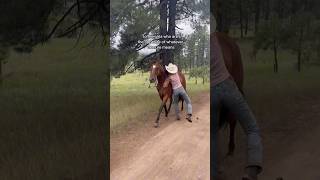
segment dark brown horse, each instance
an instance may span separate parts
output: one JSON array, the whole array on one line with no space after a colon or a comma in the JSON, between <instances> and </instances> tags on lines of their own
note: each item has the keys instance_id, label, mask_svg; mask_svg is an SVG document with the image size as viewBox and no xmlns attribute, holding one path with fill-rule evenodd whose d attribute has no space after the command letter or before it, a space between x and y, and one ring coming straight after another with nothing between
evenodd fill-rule
<instances>
[{"instance_id":1,"label":"dark brown horse","mask_svg":"<svg viewBox=\"0 0 320 180\"><path fill-rule=\"evenodd\" d=\"M170 111L173 99L172 96L173 92L171 82L167 87L163 87L163 84L168 76L168 75L164 67L160 62L159 60L158 60L153 63L152 64L150 68L150 78L149 76L150 83L155 83L158 92L161 100L161 103L156 121L155 122L154 127L159 127L159 123L160 115L162 113L163 107L165 110L165 116L167 117ZM182 71L178 71L179 76L182 84L185 89L186 89L186 83L185 76L180 72ZM181 112L183 109L183 99L181 98L180 97L179 102L181 99L182 103ZM169 99L170 101L169 108L167 108L167 103Z\"/></svg>"},{"instance_id":2,"label":"dark brown horse","mask_svg":"<svg viewBox=\"0 0 320 180\"><path fill-rule=\"evenodd\" d=\"M242 63L240 50L239 47L234 40L227 35L227 34L217 32L213 34L215 34L218 40L218 42L221 48L226 66L230 74L237 85L242 94L244 94L243 91L243 67ZM236 120L234 116L234 115L229 112L225 109L221 109L220 123L218 124L222 124L224 122L228 122L230 126L229 125L230 130L228 155L232 155L234 151L235 147L235 141L234 143L235 133Z\"/></svg>"}]
</instances>

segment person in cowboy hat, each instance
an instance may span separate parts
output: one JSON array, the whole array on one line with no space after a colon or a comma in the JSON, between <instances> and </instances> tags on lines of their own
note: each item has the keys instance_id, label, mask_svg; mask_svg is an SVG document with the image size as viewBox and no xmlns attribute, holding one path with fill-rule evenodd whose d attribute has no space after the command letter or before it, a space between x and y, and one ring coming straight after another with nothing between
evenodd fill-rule
<instances>
[{"instance_id":1,"label":"person in cowboy hat","mask_svg":"<svg viewBox=\"0 0 320 180\"><path fill-rule=\"evenodd\" d=\"M176 116L177 120L180 120L180 116L179 113L180 113L178 105L179 97L180 96L183 98L187 105L187 115L186 119L190 122L192 122L192 118L191 120L192 114L192 106L191 101L186 91L182 85L178 72L178 68L175 64L171 63L170 62L168 66L165 66L165 68L169 74L169 75L165 82L163 86L166 87L168 86L169 82L171 82L173 91L173 102L175 109Z\"/></svg>"},{"instance_id":2,"label":"person in cowboy hat","mask_svg":"<svg viewBox=\"0 0 320 180\"><path fill-rule=\"evenodd\" d=\"M216 36L216 33L212 33L210 45L211 77L210 83L211 89L211 102L210 106L211 110L211 127L213 132L211 136L212 141L211 146L215 147L213 150L211 157L211 164L213 168L212 175L216 180L224 179L219 171L217 147L218 145L217 139L219 127L218 128L219 114L219 109L223 106L231 111L238 120L243 130L247 136L247 162L245 168L245 173L241 180L258 180L258 176L262 171L263 149L259 126L253 113L247 102L239 90L227 69L219 42ZM215 32L216 26L214 15L211 15L212 28Z\"/></svg>"}]
</instances>

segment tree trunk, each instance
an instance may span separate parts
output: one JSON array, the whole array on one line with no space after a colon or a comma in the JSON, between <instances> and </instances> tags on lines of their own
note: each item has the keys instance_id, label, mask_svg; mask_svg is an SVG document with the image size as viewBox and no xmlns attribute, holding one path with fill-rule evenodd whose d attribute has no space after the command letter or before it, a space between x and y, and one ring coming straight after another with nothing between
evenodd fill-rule
<instances>
[{"instance_id":1,"label":"tree trunk","mask_svg":"<svg viewBox=\"0 0 320 180\"><path fill-rule=\"evenodd\" d=\"M0 87L2 85L3 81L2 68L2 61L0 58Z\"/></svg>"},{"instance_id":2,"label":"tree trunk","mask_svg":"<svg viewBox=\"0 0 320 180\"><path fill-rule=\"evenodd\" d=\"M291 14L295 14L297 12L298 6L299 3L296 1L292 1L291 8Z\"/></svg>"},{"instance_id":3,"label":"tree trunk","mask_svg":"<svg viewBox=\"0 0 320 180\"><path fill-rule=\"evenodd\" d=\"M222 32L222 14L220 8L221 10L221 2L218 1L220 0L216 0L215 2L214 0L214 11L213 11L215 15L216 21L216 29L218 32Z\"/></svg>"},{"instance_id":4,"label":"tree trunk","mask_svg":"<svg viewBox=\"0 0 320 180\"><path fill-rule=\"evenodd\" d=\"M265 20L269 20L270 14L270 0L266 0L265 4L266 2L265 13Z\"/></svg>"},{"instance_id":5,"label":"tree trunk","mask_svg":"<svg viewBox=\"0 0 320 180\"><path fill-rule=\"evenodd\" d=\"M302 47L303 37L304 31L304 27L301 27L299 36L298 53L298 60L297 64L298 72L301 72L301 63Z\"/></svg>"},{"instance_id":6,"label":"tree trunk","mask_svg":"<svg viewBox=\"0 0 320 180\"><path fill-rule=\"evenodd\" d=\"M168 35L172 37L175 36L175 31L176 25L175 21L176 17L176 8L177 0L169 0L169 20ZM170 50L172 49L168 50L168 63L170 62L174 62L174 50ZM169 38L168 40L174 40ZM169 44L170 46L175 44Z\"/></svg>"},{"instance_id":7,"label":"tree trunk","mask_svg":"<svg viewBox=\"0 0 320 180\"><path fill-rule=\"evenodd\" d=\"M242 4L242 0L239 0L239 14L240 18L239 16L240 20L240 26L241 34L241 38L243 38L243 17Z\"/></svg>"},{"instance_id":8,"label":"tree trunk","mask_svg":"<svg viewBox=\"0 0 320 180\"><path fill-rule=\"evenodd\" d=\"M275 38L273 43L274 51L274 72L277 73L278 71L278 64L277 51L277 47Z\"/></svg>"},{"instance_id":9,"label":"tree trunk","mask_svg":"<svg viewBox=\"0 0 320 180\"><path fill-rule=\"evenodd\" d=\"M245 24L245 34L247 37L249 23L249 10L247 7L246 11L246 15Z\"/></svg>"},{"instance_id":10,"label":"tree trunk","mask_svg":"<svg viewBox=\"0 0 320 180\"><path fill-rule=\"evenodd\" d=\"M225 8L224 11L224 13L223 18L224 16L223 23L223 31L221 31L227 34L229 34L231 24L232 18L230 16L231 10L229 8ZM230 11L230 12L228 11L229 9Z\"/></svg>"},{"instance_id":11,"label":"tree trunk","mask_svg":"<svg viewBox=\"0 0 320 180\"><path fill-rule=\"evenodd\" d=\"M202 61L201 62L201 66L204 66L205 64L204 60L205 62L205 37L203 37L202 41L201 56Z\"/></svg>"},{"instance_id":12,"label":"tree trunk","mask_svg":"<svg viewBox=\"0 0 320 180\"><path fill-rule=\"evenodd\" d=\"M280 19L283 19L284 15L284 2L282 1L278 1L278 14Z\"/></svg>"},{"instance_id":13,"label":"tree trunk","mask_svg":"<svg viewBox=\"0 0 320 180\"><path fill-rule=\"evenodd\" d=\"M301 72L301 53L302 55L301 50L299 50L298 53L298 59L297 68L298 72Z\"/></svg>"},{"instance_id":14,"label":"tree trunk","mask_svg":"<svg viewBox=\"0 0 320 180\"><path fill-rule=\"evenodd\" d=\"M166 45L166 44L162 42L165 41L165 38L162 37L166 35L167 35L167 8L168 0L160 0L160 36L162 36L160 39L161 43L160 42L159 46L162 47ZM160 59L161 59L163 64L166 64L168 62L167 51L165 49L161 49L160 52Z\"/></svg>"},{"instance_id":15,"label":"tree trunk","mask_svg":"<svg viewBox=\"0 0 320 180\"><path fill-rule=\"evenodd\" d=\"M193 61L194 59L193 63L193 67L198 67L197 64L197 58L198 60L197 52L197 48L196 51Z\"/></svg>"},{"instance_id":16,"label":"tree trunk","mask_svg":"<svg viewBox=\"0 0 320 180\"><path fill-rule=\"evenodd\" d=\"M260 18L260 0L256 0L255 3L255 11L256 9L255 14L255 34L258 30L258 26Z\"/></svg>"}]
</instances>

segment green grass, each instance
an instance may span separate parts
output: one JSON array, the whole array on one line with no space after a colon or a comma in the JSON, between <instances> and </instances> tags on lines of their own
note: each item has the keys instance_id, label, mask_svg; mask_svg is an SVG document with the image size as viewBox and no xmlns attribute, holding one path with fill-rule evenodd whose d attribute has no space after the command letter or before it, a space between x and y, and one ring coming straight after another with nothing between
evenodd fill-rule
<instances>
[{"instance_id":1,"label":"green grass","mask_svg":"<svg viewBox=\"0 0 320 180\"><path fill-rule=\"evenodd\" d=\"M296 123L307 123L309 119L304 119L305 122L296 121L297 117L308 112L310 104L316 104L320 99L319 91L320 93L320 66L304 64L301 72L298 72L294 65L296 62L296 56L289 51L281 50L279 53L279 73L273 73L273 52L269 50L265 51L261 51L258 53L255 62L250 57L250 53L252 50L252 41L244 40L240 40L239 42L245 69L244 90L248 101L263 129L268 129L287 128L292 125L294 128Z\"/></svg>"},{"instance_id":2,"label":"green grass","mask_svg":"<svg viewBox=\"0 0 320 180\"><path fill-rule=\"evenodd\" d=\"M262 50L257 53L256 59L252 59L251 53L253 48L252 47L252 41L244 39L239 41L245 72L245 86L249 87L253 84L258 84L258 86L263 87L262 85L266 83L275 83L273 87L274 91L277 88L276 83L281 83L285 86L287 84L291 84L294 90L297 89L304 89L310 86L317 88L320 84L316 83L320 74L320 66L305 64L302 65L302 72L298 72L295 66L297 56L290 51L286 50L280 50L278 56L279 64L278 73L273 73L273 62L274 60L273 51L269 50ZM290 89L290 85L286 88ZM274 92L270 90L269 92ZM283 90L286 91L286 89Z\"/></svg>"},{"instance_id":3,"label":"green grass","mask_svg":"<svg viewBox=\"0 0 320 180\"><path fill-rule=\"evenodd\" d=\"M110 127L112 131L116 131L120 129L133 123L143 122L147 119L146 115L151 112L156 112L159 107L161 102L156 89L153 83L150 88L148 88L149 84L148 79L150 73L144 73L139 72L135 73L128 74L119 78L114 78L111 83L111 97L110 102L111 107L110 122ZM188 76L186 76L187 82L187 90L189 94L191 99L195 97L199 92L208 91L209 89L209 83L202 84L202 79L200 82L198 79L198 84L195 84L195 79L188 79Z\"/></svg>"},{"instance_id":4,"label":"green grass","mask_svg":"<svg viewBox=\"0 0 320 180\"><path fill-rule=\"evenodd\" d=\"M106 108L107 103L105 95L106 91L106 50L98 46L82 49L78 48L71 50L76 40L66 39L56 39L47 44L37 46L32 54L17 54L11 53L8 63L4 65L4 81L0 91L0 155L0 179L18 180L22 179L39 180L45 179L51 180L80 177L87 173L95 173L104 160L105 154L102 144L105 130Z\"/></svg>"}]
</instances>

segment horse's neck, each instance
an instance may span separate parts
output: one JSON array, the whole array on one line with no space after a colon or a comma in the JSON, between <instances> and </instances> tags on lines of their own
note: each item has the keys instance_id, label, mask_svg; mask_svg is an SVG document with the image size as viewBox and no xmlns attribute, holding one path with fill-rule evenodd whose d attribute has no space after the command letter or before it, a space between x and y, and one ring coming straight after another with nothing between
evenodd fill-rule
<instances>
[{"instance_id":1,"label":"horse's neck","mask_svg":"<svg viewBox=\"0 0 320 180\"><path fill-rule=\"evenodd\" d=\"M163 85L167 77L166 73L164 71L161 75L157 76L158 83L157 86L158 90L163 87Z\"/></svg>"}]
</instances>

